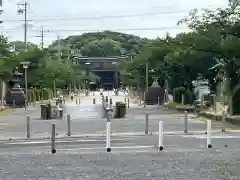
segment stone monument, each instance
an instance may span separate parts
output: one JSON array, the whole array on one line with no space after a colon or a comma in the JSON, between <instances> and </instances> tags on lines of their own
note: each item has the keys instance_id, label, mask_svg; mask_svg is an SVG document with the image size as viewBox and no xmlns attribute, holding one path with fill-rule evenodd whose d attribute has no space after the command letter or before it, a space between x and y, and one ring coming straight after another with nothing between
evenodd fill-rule
<instances>
[{"instance_id":1,"label":"stone monument","mask_svg":"<svg viewBox=\"0 0 240 180\"><path fill-rule=\"evenodd\" d=\"M20 108L25 106L25 100L26 100L24 92L20 86L19 84L20 80L19 79L22 75L22 73L20 73L18 68L17 67L13 69L13 77L11 81L10 79L9 83L7 93L5 97L6 104L12 107L20 107Z\"/></svg>"},{"instance_id":2,"label":"stone monument","mask_svg":"<svg viewBox=\"0 0 240 180\"><path fill-rule=\"evenodd\" d=\"M149 88L148 89L148 93L147 91L146 97L145 104L150 105L158 104L158 100L160 104L163 104L164 103L165 89L161 87L158 83L157 78L154 78L154 81L151 87Z\"/></svg>"}]
</instances>

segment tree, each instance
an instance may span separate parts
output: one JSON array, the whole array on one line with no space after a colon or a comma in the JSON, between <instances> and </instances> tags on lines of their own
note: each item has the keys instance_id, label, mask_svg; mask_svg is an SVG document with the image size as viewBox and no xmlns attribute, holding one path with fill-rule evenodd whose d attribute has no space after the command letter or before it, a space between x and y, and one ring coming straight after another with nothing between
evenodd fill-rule
<instances>
[{"instance_id":1,"label":"tree","mask_svg":"<svg viewBox=\"0 0 240 180\"><path fill-rule=\"evenodd\" d=\"M121 47L121 44L117 41L111 40L113 39L109 39L105 38L107 39L95 40L85 45L81 48L81 53L83 56L96 57L117 56L123 55L125 54L125 50Z\"/></svg>"},{"instance_id":2,"label":"tree","mask_svg":"<svg viewBox=\"0 0 240 180\"><path fill-rule=\"evenodd\" d=\"M132 35L121 33L109 31L102 31L104 32L85 33L79 36L70 36L65 39L61 39L60 42L61 46L65 47L69 47L74 50L78 50L80 54L84 54L90 56L94 56L105 55L109 56L114 55L120 55L122 54L127 55L131 55L133 56L137 54L141 48L148 40L144 38L142 38ZM49 49L56 50L57 49L59 45L59 41L55 41L49 48ZM91 50L95 53L91 54L89 50ZM96 45L98 45L97 49Z\"/></svg>"}]
</instances>

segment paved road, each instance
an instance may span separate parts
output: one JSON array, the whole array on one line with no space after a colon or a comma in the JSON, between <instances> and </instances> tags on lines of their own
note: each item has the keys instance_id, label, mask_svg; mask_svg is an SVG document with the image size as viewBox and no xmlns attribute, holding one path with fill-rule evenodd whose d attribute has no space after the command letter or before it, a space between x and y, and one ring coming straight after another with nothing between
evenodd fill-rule
<instances>
[{"instance_id":1,"label":"paved road","mask_svg":"<svg viewBox=\"0 0 240 180\"><path fill-rule=\"evenodd\" d=\"M57 144L57 154L50 154L50 145L29 145L25 148L18 145L8 145L8 147L0 147L0 168L3 172L0 172L0 178L10 180L17 179L21 180L30 179L48 179L53 180L66 179L115 179L119 180L128 179L141 179L148 180L157 179L155 180L163 179L167 180L172 179L208 180L211 179L236 179L240 176L239 169L240 162L238 158L240 152L236 145L225 148L221 142L214 139L214 149L206 149L204 146L205 142L201 139L193 137L167 136L164 138L165 148L163 152L158 152L155 145L149 145L157 142L155 136L139 137L114 137L112 143L112 152L107 154L104 143L101 143L102 138L90 138L87 140L96 140L96 142L89 143L81 141L67 144L61 143ZM231 142L238 143L239 139L231 139Z\"/></svg>"},{"instance_id":2,"label":"paved road","mask_svg":"<svg viewBox=\"0 0 240 180\"><path fill-rule=\"evenodd\" d=\"M137 105L130 104L130 108L128 109L126 118L120 119L113 119L111 123L112 125L112 132L115 133L136 132L143 133L145 130L145 112L149 112L149 132L158 132L158 122L161 120L164 124L164 131L183 132L184 124L184 119L183 115L175 112L168 111L163 108L151 107L143 108ZM92 104L92 95L87 97L81 96L75 97L82 100L80 105L76 105L75 101L66 103L65 107L66 113L71 113L71 130L73 135L86 134L105 134L105 123L106 121L103 117L103 110L101 104L101 98L99 93L95 93L96 104ZM17 110L17 111L7 116L0 116L0 139L19 138L26 138L26 122L25 118L26 112L22 110ZM39 107L35 110L30 110L26 113L31 116L31 137L35 138L48 137L51 135L51 124L56 123L57 135L60 136L64 136L67 132L67 125L66 118L63 120L46 120L44 121L39 119L40 114ZM205 122L193 119L189 119L189 131L206 131L206 126ZM103 94L112 96L114 103L118 101L124 101L124 95L115 96L110 92L106 92ZM214 122L213 127L214 130L221 130L221 124Z\"/></svg>"},{"instance_id":3,"label":"paved road","mask_svg":"<svg viewBox=\"0 0 240 180\"><path fill-rule=\"evenodd\" d=\"M222 126L220 123L213 122L212 150L206 148L205 122L191 118L189 121L189 127L190 133L186 135L183 132L183 115L161 108L154 107L154 106L143 108L137 105L130 104L126 118L122 119L111 119L112 132L111 143L112 151L107 154L105 144L105 125L106 120L102 118L99 92L95 94L97 104L92 105L92 95L85 97L80 96L81 100L81 104L76 106L75 102L67 102L65 108L67 113L71 113L72 119L72 137L65 137L67 127L66 120L60 120L42 121L37 118L37 110L29 112L32 118L31 125L31 133L33 137L27 140L22 138L25 138L25 122L24 118L25 112L20 110L8 116L0 117L1 127L0 132L2 137L19 137L23 139L4 140L0 140L0 179L13 180L17 179L22 180L29 179L34 180L38 180L97 179L112 179L116 180L132 179L157 180L161 179L172 180L183 179L194 180L239 179L240 175L240 162L239 158L240 150L239 146L240 132L228 129L227 133L221 133L220 130ZM41 137L46 137L50 136L52 123L56 123L57 131L57 145L56 143L57 154L51 155L50 139ZM164 124L164 152L158 152L158 123L160 119ZM149 135L144 135L145 125L145 112L149 112ZM115 96L109 92L115 102L124 100L124 95ZM107 91L104 95L108 95Z\"/></svg>"}]
</instances>

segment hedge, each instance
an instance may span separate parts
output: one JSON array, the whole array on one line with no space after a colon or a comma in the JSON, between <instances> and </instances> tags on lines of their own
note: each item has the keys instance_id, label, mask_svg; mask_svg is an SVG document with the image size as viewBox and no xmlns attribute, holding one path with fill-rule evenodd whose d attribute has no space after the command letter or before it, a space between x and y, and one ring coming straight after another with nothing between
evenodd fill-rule
<instances>
[{"instance_id":1,"label":"hedge","mask_svg":"<svg viewBox=\"0 0 240 180\"><path fill-rule=\"evenodd\" d=\"M176 87L178 88L174 88L173 93L173 98L174 102L179 103L179 104L182 103L182 94L184 98L184 104L192 104L193 102L193 95L188 89L187 91L185 87Z\"/></svg>"}]
</instances>

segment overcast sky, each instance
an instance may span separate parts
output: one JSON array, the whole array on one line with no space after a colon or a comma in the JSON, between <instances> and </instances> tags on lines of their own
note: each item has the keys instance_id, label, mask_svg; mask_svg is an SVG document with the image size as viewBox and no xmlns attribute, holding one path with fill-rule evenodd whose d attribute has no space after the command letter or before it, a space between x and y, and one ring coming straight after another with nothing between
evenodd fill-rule
<instances>
[{"instance_id":1,"label":"overcast sky","mask_svg":"<svg viewBox=\"0 0 240 180\"><path fill-rule=\"evenodd\" d=\"M71 35L75 35L90 31L113 30L134 34L143 37L151 38L162 37L168 32L172 35L174 35L179 32L188 30L186 28L177 26L176 22L187 14L192 8L205 8L209 7L213 8L227 6L228 0L169 0L165 1L161 0L67 0L28 0L28 17L29 21L28 34L28 41L40 44L40 37L35 37L40 35L41 24L44 28L45 32L44 44L49 45L54 40L56 40L58 35L62 37L62 38ZM4 13L3 17L4 23L0 25L1 33L7 36L11 40L23 40L23 27L22 27L24 16L18 15L17 10L18 8L17 3L24 3L24 0L3 0L3 5ZM143 14L138 16L137 14ZM127 18L126 15L130 15Z\"/></svg>"}]
</instances>

